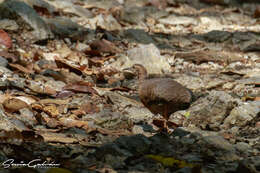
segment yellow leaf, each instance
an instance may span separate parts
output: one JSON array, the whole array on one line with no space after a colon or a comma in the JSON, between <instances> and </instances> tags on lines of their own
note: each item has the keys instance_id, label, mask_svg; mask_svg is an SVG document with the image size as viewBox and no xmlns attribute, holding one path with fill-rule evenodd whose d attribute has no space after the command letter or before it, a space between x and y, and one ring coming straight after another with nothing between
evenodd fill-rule
<instances>
[{"instance_id":1,"label":"yellow leaf","mask_svg":"<svg viewBox=\"0 0 260 173\"><path fill-rule=\"evenodd\" d=\"M187 112L183 115L188 118L190 116L190 112Z\"/></svg>"},{"instance_id":2,"label":"yellow leaf","mask_svg":"<svg viewBox=\"0 0 260 173\"><path fill-rule=\"evenodd\" d=\"M188 167L192 168L196 166L198 166L198 164L187 163L187 162L180 160L178 160L172 157L166 157L158 155L146 155L146 157L150 158L157 161L158 162L162 163L164 166L168 166L172 167L173 166L177 166L179 168Z\"/></svg>"}]
</instances>

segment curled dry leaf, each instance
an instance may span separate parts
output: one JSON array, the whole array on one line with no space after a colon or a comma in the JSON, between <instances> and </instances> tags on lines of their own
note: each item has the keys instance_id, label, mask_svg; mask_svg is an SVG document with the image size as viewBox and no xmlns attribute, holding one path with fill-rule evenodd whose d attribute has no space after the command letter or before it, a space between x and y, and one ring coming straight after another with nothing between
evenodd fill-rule
<instances>
[{"instance_id":1,"label":"curled dry leaf","mask_svg":"<svg viewBox=\"0 0 260 173\"><path fill-rule=\"evenodd\" d=\"M97 94L96 90L94 89L93 88L93 84L89 82L79 81L81 82L78 82L71 84L66 85L63 89L66 90L68 90L76 92L89 93L93 94Z\"/></svg>"},{"instance_id":2,"label":"curled dry leaf","mask_svg":"<svg viewBox=\"0 0 260 173\"><path fill-rule=\"evenodd\" d=\"M34 72L33 70L25 67L19 64L15 64L9 63L10 66L15 69L27 74L30 74Z\"/></svg>"},{"instance_id":3,"label":"curled dry leaf","mask_svg":"<svg viewBox=\"0 0 260 173\"><path fill-rule=\"evenodd\" d=\"M53 142L58 143L56 142L63 143L77 143L78 141L77 139L70 137L66 136L66 134L60 133L44 132L46 133L43 133L41 134L45 142Z\"/></svg>"},{"instance_id":4,"label":"curled dry leaf","mask_svg":"<svg viewBox=\"0 0 260 173\"><path fill-rule=\"evenodd\" d=\"M71 111L76 115L91 114L100 112L100 109L94 104L90 102L88 102L86 103L81 105L79 109L74 111Z\"/></svg>"},{"instance_id":5,"label":"curled dry leaf","mask_svg":"<svg viewBox=\"0 0 260 173\"><path fill-rule=\"evenodd\" d=\"M43 107L43 111L49 115L54 118L58 116L60 114L56 106L52 104L53 105L50 105Z\"/></svg>"},{"instance_id":6,"label":"curled dry leaf","mask_svg":"<svg viewBox=\"0 0 260 173\"><path fill-rule=\"evenodd\" d=\"M64 90L59 92L54 96L57 98L67 98L75 94L73 91L70 91Z\"/></svg>"},{"instance_id":7,"label":"curled dry leaf","mask_svg":"<svg viewBox=\"0 0 260 173\"><path fill-rule=\"evenodd\" d=\"M90 45L91 49L90 51L86 51L85 53L90 55L95 56L101 55L101 53L105 53L114 54L120 52L121 50L115 46L112 42L111 42L107 40L103 39L101 40L97 40L93 41Z\"/></svg>"},{"instance_id":8,"label":"curled dry leaf","mask_svg":"<svg viewBox=\"0 0 260 173\"><path fill-rule=\"evenodd\" d=\"M0 30L0 45L3 45L7 48L11 48L12 46L12 41L8 34L3 30Z\"/></svg>"},{"instance_id":9,"label":"curled dry leaf","mask_svg":"<svg viewBox=\"0 0 260 173\"><path fill-rule=\"evenodd\" d=\"M13 63L18 61L19 60L18 56L15 55L15 54L7 52L8 51L0 51L0 56L5 58L9 60L9 62L12 62Z\"/></svg>"},{"instance_id":10,"label":"curled dry leaf","mask_svg":"<svg viewBox=\"0 0 260 173\"><path fill-rule=\"evenodd\" d=\"M51 118L45 113L43 112L40 114L38 114L38 119L40 119L42 123L47 125L48 127L53 128L58 128L56 127L60 125L59 121L55 120L57 119Z\"/></svg>"},{"instance_id":11,"label":"curled dry leaf","mask_svg":"<svg viewBox=\"0 0 260 173\"><path fill-rule=\"evenodd\" d=\"M62 125L69 128L74 127L82 128L86 130L88 129L88 122L86 121L75 120L71 118L60 118L59 120Z\"/></svg>"},{"instance_id":12,"label":"curled dry leaf","mask_svg":"<svg viewBox=\"0 0 260 173\"><path fill-rule=\"evenodd\" d=\"M23 108L29 107L29 105L25 102L27 101L24 101L18 97L10 97L6 99L5 99L3 103L4 108L9 112L15 112Z\"/></svg>"},{"instance_id":13,"label":"curled dry leaf","mask_svg":"<svg viewBox=\"0 0 260 173\"><path fill-rule=\"evenodd\" d=\"M82 70L83 72L86 68L86 67L85 65L81 66L75 66L77 65L68 64L70 63L59 59L55 59L55 62L58 68L62 68L69 69L69 71L76 73L78 75L82 75Z\"/></svg>"}]
</instances>

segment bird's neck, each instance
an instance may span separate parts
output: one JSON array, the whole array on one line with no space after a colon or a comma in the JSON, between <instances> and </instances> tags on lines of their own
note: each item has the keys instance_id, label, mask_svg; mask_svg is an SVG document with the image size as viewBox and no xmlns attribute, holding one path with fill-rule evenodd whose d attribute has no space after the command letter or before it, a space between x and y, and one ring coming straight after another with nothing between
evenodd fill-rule
<instances>
[{"instance_id":1,"label":"bird's neck","mask_svg":"<svg viewBox=\"0 0 260 173\"><path fill-rule=\"evenodd\" d=\"M138 77L139 81L143 81L146 77L147 78L148 75L146 69L142 68L138 69Z\"/></svg>"}]
</instances>

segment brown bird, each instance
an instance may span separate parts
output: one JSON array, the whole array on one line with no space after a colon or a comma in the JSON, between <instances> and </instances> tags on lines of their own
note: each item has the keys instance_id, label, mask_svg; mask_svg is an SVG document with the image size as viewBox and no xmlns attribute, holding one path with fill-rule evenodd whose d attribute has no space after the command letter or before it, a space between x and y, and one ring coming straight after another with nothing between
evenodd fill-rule
<instances>
[{"instance_id":1,"label":"brown bird","mask_svg":"<svg viewBox=\"0 0 260 173\"><path fill-rule=\"evenodd\" d=\"M152 113L161 115L168 121L170 115L175 112L181 110L187 109L190 105L194 98L193 94L190 90L183 86L179 83L168 77L149 77L146 70L141 64L135 64L131 67L127 69L138 75L139 83L139 88L138 90L140 99L144 106L148 108ZM167 128L165 121L164 128Z\"/></svg>"}]
</instances>

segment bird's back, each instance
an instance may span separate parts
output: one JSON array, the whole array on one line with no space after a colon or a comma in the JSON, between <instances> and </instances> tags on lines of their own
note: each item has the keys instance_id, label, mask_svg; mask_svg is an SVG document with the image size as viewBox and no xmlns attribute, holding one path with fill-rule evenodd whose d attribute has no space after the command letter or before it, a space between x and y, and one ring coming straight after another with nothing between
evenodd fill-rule
<instances>
[{"instance_id":1,"label":"bird's back","mask_svg":"<svg viewBox=\"0 0 260 173\"><path fill-rule=\"evenodd\" d=\"M191 91L177 82L170 78L154 78L152 79L147 79L142 82L139 86L139 94L140 98L144 105L150 109L153 113L158 113L162 114L165 110L166 108L168 113L172 113L178 110L184 109L188 108L189 104L190 104L192 99L192 95Z\"/></svg>"}]
</instances>

